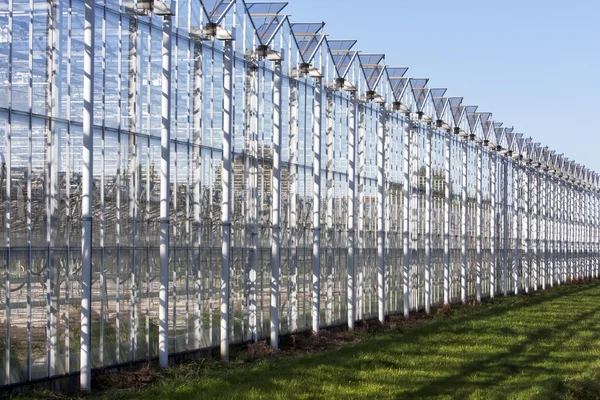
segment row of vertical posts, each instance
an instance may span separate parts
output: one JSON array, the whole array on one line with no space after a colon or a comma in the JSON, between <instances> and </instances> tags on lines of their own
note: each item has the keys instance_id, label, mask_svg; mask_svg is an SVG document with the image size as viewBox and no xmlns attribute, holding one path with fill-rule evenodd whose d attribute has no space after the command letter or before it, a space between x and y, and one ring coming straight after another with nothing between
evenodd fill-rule
<instances>
[{"instance_id":1,"label":"row of vertical posts","mask_svg":"<svg viewBox=\"0 0 600 400\"><path fill-rule=\"evenodd\" d=\"M598 261L588 256L598 248L590 248L591 239L597 239L597 232L590 228L598 219L592 212L598 205L597 197L577 186L511 159L513 166L513 291L518 294L520 287L537 289L541 279L542 288L569 280L598 275ZM82 240L81 388L88 391L91 387L90 332L93 152L94 1L85 2L84 69ZM404 150L403 169L403 312L408 317L410 310L410 286L412 255L412 235L416 230L418 202L417 194L418 136L425 134L425 312L431 312L432 250L432 211L431 126L406 114L402 125ZM169 231L170 127L171 23L167 16L164 22L162 59L161 202L159 361L162 367L168 366ZM223 159L222 184L223 201L221 211L223 234L222 249L220 325L220 347L223 360L229 357L229 320L231 229L231 147L233 123L233 43L228 39L223 47ZM281 239L281 212L282 78L281 63L275 61L273 103L274 108L272 189L273 193L271 235L270 338L272 347L278 348ZM320 327L321 251L320 237L321 213L321 106L323 87L322 78L316 78L314 87L313 134L313 169L312 312L312 329L318 332ZM357 134L363 110L353 92L350 96L349 118L348 179L349 206L347 251L348 257L347 292L348 328L353 330L357 312L355 253L355 211L357 170L356 157L363 135ZM388 112L383 104L377 109L377 279L378 319L383 322L386 316L385 224L386 180L385 168ZM504 244L502 292L506 294L508 289L506 264L509 250L507 184L509 159L492 152L491 158L490 245L490 297L496 293L495 271L499 267L496 256L498 167L504 166ZM460 145L462 159L460 225L461 236L460 299L464 304L467 300L467 189L468 141L465 137ZM449 133L445 138L444 269L443 284L445 305L450 303L450 264L451 170L450 165L452 137ZM483 149L477 146L476 301L482 299L483 230L482 183ZM333 169L331 125L332 96L326 97L327 173ZM253 340L257 340L256 327L256 287L250 293L250 322ZM292 83L292 124L297 121L297 87ZM297 149L298 127L291 129L293 155ZM551 276L539 276L539 266L551 264ZM253 268L256 268L256 234L252 231ZM294 323L297 315L295 293L292 289L292 319ZM333 189L327 186L328 209L333 209ZM327 270L327 292L331 300L332 271ZM545 216L543 231L540 225L540 198ZM545 259L538 261L542 231L544 236L542 249ZM331 239L332 221L327 217L327 239ZM250 141L256 143L256 121L252 120L253 129ZM250 280L256 284L256 270L251 269ZM530 210L535 217L533 228L531 224ZM258 100L252 94L251 107ZM257 224L254 216L249 225ZM519 267L523 274L519 283ZM294 230L296 221L292 219L291 225ZM327 312L332 310L328 301ZM521 212L523 224L519 226Z\"/></svg>"}]
</instances>

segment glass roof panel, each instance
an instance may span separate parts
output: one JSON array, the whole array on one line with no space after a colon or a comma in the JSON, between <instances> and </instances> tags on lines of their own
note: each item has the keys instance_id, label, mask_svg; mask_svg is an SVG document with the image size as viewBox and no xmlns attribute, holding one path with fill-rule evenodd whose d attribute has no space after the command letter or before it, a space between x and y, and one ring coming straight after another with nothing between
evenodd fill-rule
<instances>
[{"instance_id":1,"label":"glass roof panel","mask_svg":"<svg viewBox=\"0 0 600 400\"><path fill-rule=\"evenodd\" d=\"M394 95L397 100L400 100L408 84L409 80L408 78L401 78L397 79L392 80L392 88Z\"/></svg>"},{"instance_id":2,"label":"glass roof panel","mask_svg":"<svg viewBox=\"0 0 600 400\"><path fill-rule=\"evenodd\" d=\"M359 54L358 56L366 81L369 90L374 90L377 83L377 80L382 71L384 66L378 64L384 59L385 55L383 54Z\"/></svg>"},{"instance_id":3,"label":"glass roof panel","mask_svg":"<svg viewBox=\"0 0 600 400\"><path fill-rule=\"evenodd\" d=\"M383 59L384 58L384 54L359 54L359 56L360 62L363 67L363 68L367 66L375 66L379 64Z\"/></svg>"},{"instance_id":4,"label":"glass roof panel","mask_svg":"<svg viewBox=\"0 0 600 400\"><path fill-rule=\"evenodd\" d=\"M377 83L377 80L382 71L384 67L385 66L376 66L372 67L363 67L363 69L369 90L374 90Z\"/></svg>"},{"instance_id":5,"label":"glass roof panel","mask_svg":"<svg viewBox=\"0 0 600 400\"><path fill-rule=\"evenodd\" d=\"M293 33L295 37L304 36L308 36L317 35L321 31L325 24L322 22L318 23L295 23L291 24L291 28Z\"/></svg>"},{"instance_id":6,"label":"glass roof panel","mask_svg":"<svg viewBox=\"0 0 600 400\"><path fill-rule=\"evenodd\" d=\"M492 125L491 116L492 114L488 112L483 112L485 113L480 113L480 118L482 125L483 130L485 139L489 139L489 133Z\"/></svg>"},{"instance_id":7,"label":"glass roof panel","mask_svg":"<svg viewBox=\"0 0 600 400\"><path fill-rule=\"evenodd\" d=\"M429 93L429 90L425 87L429 79L410 79L411 87L413 91L413 94L417 103L417 107L419 111L422 111L424 105L426 100Z\"/></svg>"},{"instance_id":8,"label":"glass roof panel","mask_svg":"<svg viewBox=\"0 0 600 400\"><path fill-rule=\"evenodd\" d=\"M270 3L247 3L247 9L251 16L258 15L271 15L271 16L279 14L288 4L287 2L274 2Z\"/></svg>"},{"instance_id":9,"label":"glass roof panel","mask_svg":"<svg viewBox=\"0 0 600 400\"><path fill-rule=\"evenodd\" d=\"M253 23L255 24L256 32L262 44L268 43L271 37L276 31L282 19L281 17L277 16L266 16L264 17L252 17Z\"/></svg>"},{"instance_id":10,"label":"glass roof panel","mask_svg":"<svg viewBox=\"0 0 600 400\"><path fill-rule=\"evenodd\" d=\"M442 88L433 88L435 89L431 89L431 94L433 98L443 97L447 90L448 89Z\"/></svg>"},{"instance_id":11,"label":"glass roof panel","mask_svg":"<svg viewBox=\"0 0 600 400\"><path fill-rule=\"evenodd\" d=\"M458 125L460 121L463 109L462 109L461 105L463 98L461 97L453 97L449 99L449 103L450 105L453 118L455 125Z\"/></svg>"},{"instance_id":12,"label":"glass roof panel","mask_svg":"<svg viewBox=\"0 0 600 400\"><path fill-rule=\"evenodd\" d=\"M469 128L470 132L473 133L477 123L478 115L476 112L477 108L477 106L466 106L465 109L466 109L467 117L467 121Z\"/></svg>"},{"instance_id":13,"label":"glass roof panel","mask_svg":"<svg viewBox=\"0 0 600 400\"><path fill-rule=\"evenodd\" d=\"M433 99L434 107L437 115L440 120L442 117L447 99L443 97L434 96Z\"/></svg>"},{"instance_id":14,"label":"glass roof panel","mask_svg":"<svg viewBox=\"0 0 600 400\"><path fill-rule=\"evenodd\" d=\"M423 110L424 106L429 94L430 93L428 89L424 88L425 89L419 89L415 91L415 99L417 103L418 110L421 111Z\"/></svg>"},{"instance_id":15,"label":"glass roof panel","mask_svg":"<svg viewBox=\"0 0 600 400\"><path fill-rule=\"evenodd\" d=\"M328 40L328 44L331 52L346 52L350 50L357 42L356 40Z\"/></svg>"},{"instance_id":16,"label":"glass roof panel","mask_svg":"<svg viewBox=\"0 0 600 400\"><path fill-rule=\"evenodd\" d=\"M202 4L211 22L215 22L219 20L229 5L233 0L201 0L201 4Z\"/></svg>"},{"instance_id":17,"label":"glass roof panel","mask_svg":"<svg viewBox=\"0 0 600 400\"><path fill-rule=\"evenodd\" d=\"M355 52L345 52L343 53L332 54L332 58L335 64L336 69L339 77L344 77L349 67Z\"/></svg>"},{"instance_id":18,"label":"glass roof panel","mask_svg":"<svg viewBox=\"0 0 600 400\"><path fill-rule=\"evenodd\" d=\"M409 68L403 67L389 67L386 69L390 80L399 79L403 77L406 73L408 69Z\"/></svg>"},{"instance_id":19,"label":"glass roof panel","mask_svg":"<svg viewBox=\"0 0 600 400\"><path fill-rule=\"evenodd\" d=\"M470 113L468 114L467 115L467 119L469 127L471 133L474 133L479 115L475 113Z\"/></svg>"},{"instance_id":20,"label":"glass roof panel","mask_svg":"<svg viewBox=\"0 0 600 400\"><path fill-rule=\"evenodd\" d=\"M298 49L299 49L303 60L305 61L310 59L315 51L319 43L320 37L318 36L302 36L297 39Z\"/></svg>"},{"instance_id":21,"label":"glass roof panel","mask_svg":"<svg viewBox=\"0 0 600 400\"><path fill-rule=\"evenodd\" d=\"M512 131L505 130L505 134L504 136L506 139L507 148L511 150L515 149L514 148L514 135L512 132Z\"/></svg>"}]
</instances>

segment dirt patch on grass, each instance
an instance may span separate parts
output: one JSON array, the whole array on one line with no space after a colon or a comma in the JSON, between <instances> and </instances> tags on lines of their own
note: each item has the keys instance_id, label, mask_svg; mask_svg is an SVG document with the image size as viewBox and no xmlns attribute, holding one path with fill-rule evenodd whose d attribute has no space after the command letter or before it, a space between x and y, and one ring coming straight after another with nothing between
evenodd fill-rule
<instances>
[{"instance_id":1,"label":"dirt patch on grass","mask_svg":"<svg viewBox=\"0 0 600 400\"><path fill-rule=\"evenodd\" d=\"M253 360L269 358L274 358L317 353L339 347L349 343L355 343L361 340L360 336L356 333L352 332L331 332L327 330L322 330L317 334L307 332L289 335L281 338L278 351L274 350L266 339L255 343L248 344L246 350L241 352L240 357L246 360Z\"/></svg>"},{"instance_id":2,"label":"dirt patch on grass","mask_svg":"<svg viewBox=\"0 0 600 400\"><path fill-rule=\"evenodd\" d=\"M124 371L116 373L110 373L97 377L96 382L96 386L100 389L138 389L150 385L158 379L158 372L150 363L146 363L140 370Z\"/></svg>"}]
</instances>

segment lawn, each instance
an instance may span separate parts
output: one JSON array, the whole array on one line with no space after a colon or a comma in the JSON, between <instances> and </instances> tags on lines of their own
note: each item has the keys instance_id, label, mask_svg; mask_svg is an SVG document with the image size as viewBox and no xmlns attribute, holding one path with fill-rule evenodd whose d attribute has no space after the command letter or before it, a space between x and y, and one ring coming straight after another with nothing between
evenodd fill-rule
<instances>
[{"instance_id":1,"label":"lawn","mask_svg":"<svg viewBox=\"0 0 600 400\"><path fill-rule=\"evenodd\" d=\"M115 399L120 398L191 399L267 399L446 398L501 399L600 398L600 281L586 284L564 286L526 296L514 296L484 301L483 305L454 307L450 313L417 324L396 324L385 330L358 333L362 341L331 350L307 355L250 361L243 353L228 366L215 361L207 361L174 367L160 374L153 384L138 389L108 390L110 378L98 384L104 386L87 398Z\"/></svg>"}]
</instances>

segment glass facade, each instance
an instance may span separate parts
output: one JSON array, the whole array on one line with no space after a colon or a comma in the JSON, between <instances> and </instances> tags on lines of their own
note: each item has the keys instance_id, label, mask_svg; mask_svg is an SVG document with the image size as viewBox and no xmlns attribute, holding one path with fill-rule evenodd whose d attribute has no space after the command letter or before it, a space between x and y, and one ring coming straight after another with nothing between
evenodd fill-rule
<instances>
[{"instance_id":1,"label":"glass facade","mask_svg":"<svg viewBox=\"0 0 600 400\"><path fill-rule=\"evenodd\" d=\"M163 16L139 13L141 1L99 0L94 3L92 192L85 194L84 117L85 0L0 0L0 372L0 386L80 372L82 290L86 282L84 263L91 262L90 352L93 369L159 356L161 307L166 307L168 354L258 340L283 334L377 318L505 293L533 290L598 275L598 175L519 135L458 99L444 97L445 89L428 89L426 80L405 78L406 68L386 67L384 55L357 53L354 41L333 41L323 34L323 24L295 24L282 13L283 3L181 0L173 3L170 61L169 152L162 151ZM82 203L92 195L91 258L82 253ZM167 303L161 301L161 224L168 223ZM161 161L169 163L168 179L162 176ZM168 217L161 216L161 199L168 203ZM165 181L169 187L168 200L160 191Z\"/></svg>"}]
</instances>

